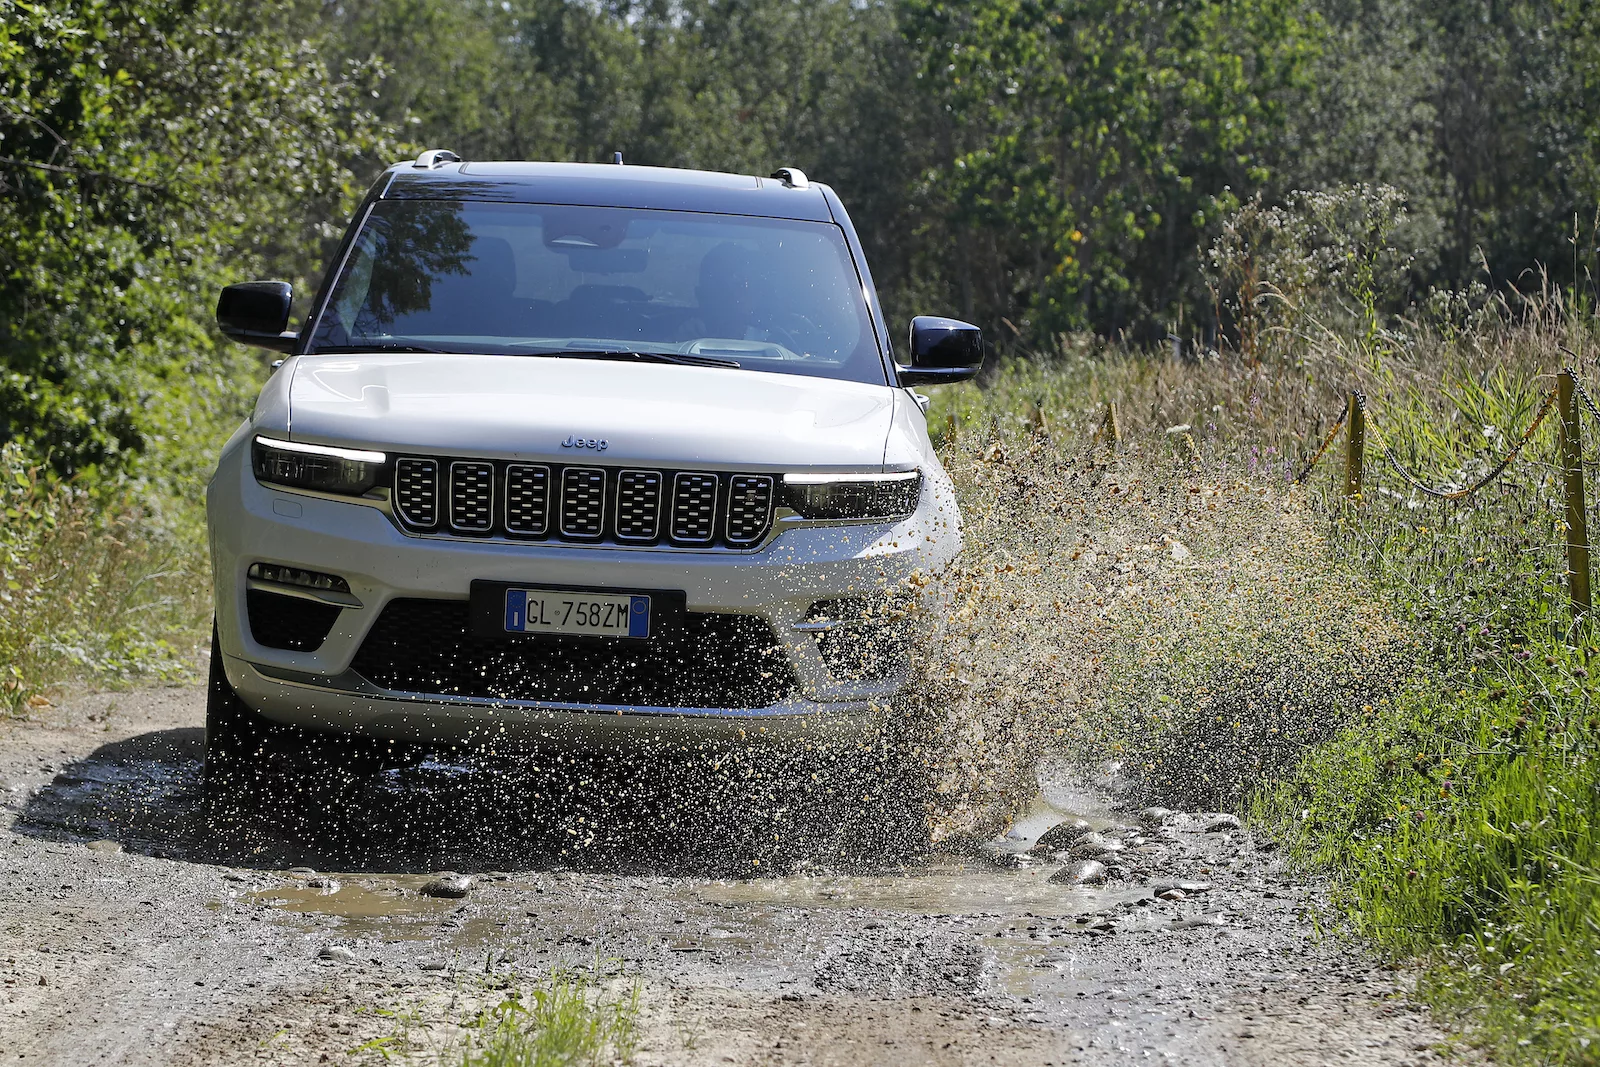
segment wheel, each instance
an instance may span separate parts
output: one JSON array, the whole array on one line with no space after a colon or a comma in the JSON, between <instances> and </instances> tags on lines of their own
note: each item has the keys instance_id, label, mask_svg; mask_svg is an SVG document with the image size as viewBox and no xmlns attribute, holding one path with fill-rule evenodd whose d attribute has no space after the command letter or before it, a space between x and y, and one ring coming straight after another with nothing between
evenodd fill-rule
<instances>
[{"instance_id":1,"label":"wheel","mask_svg":"<svg viewBox=\"0 0 1600 1067\"><path fill-rule=\"evenodd\" d=\"M286 748L286 728L273 723L247 706L237 694L226 677L214 624L207 692L204 779L208 793L236 795L249 789L272 768Z\"/></svg>"}]
</instances>

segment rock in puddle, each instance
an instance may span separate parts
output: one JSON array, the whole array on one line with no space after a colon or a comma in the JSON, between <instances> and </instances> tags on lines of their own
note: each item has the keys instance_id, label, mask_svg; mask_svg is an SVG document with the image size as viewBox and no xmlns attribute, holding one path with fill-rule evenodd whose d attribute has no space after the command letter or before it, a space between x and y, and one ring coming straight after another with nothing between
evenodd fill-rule
<instances>
[{"instance_id":1,"label":"rock in puddle","mask_svg":"<svg viewBox=\"0 0 1600 1067\"><path fill-rule=\"evenodd\" d=\"M440 972L447 969L447 964L441 960L425 960L420 962L419 966L423 971L434 972Z\"/></svg>"},{"instance_id":2,"label":"rock in puddle","mask_svg":"<svg viewBox=\"0 0 1600 1067\"><path fill-rule=\"evenodd\" d=\"M315 876L317 872L313 868L305 866L296 866L288 869L287 873L291 875L310 877L308 876Z\"/></svg>"},{"instance_id":3,"label":"rock in puddle","mask_svg":"<svg viewBox=\"0 0 1600 1067\"><path fill-rule=\"evenodd\" d=\"M1158 806L1152 806L1143 809L1137 813L1140 822L1147 827L1159 827L1178 813L1171 809Z\"/></svg>"},{"instance_id":4,"label":"rock in puddle","mask_svg":"<svg viewBox=\"0 0 1600 1067\"><path fill-rule=\"evenodd\" d=\"M346 947L334 945L329 945L322 948L317 957L323 960L350 963L356 962L357 958L353 951Z\"/></svg>"},{"instance_id":5,"label":"rock in puddle","mask_svg":"<svg viewBox=\"0 0 1600 1067\"><path fill-rule=\"evenodd\" d=\"M425 896L450 899L466 898L476 883L472 877L451 872L441 872L422 885L417 892Z\"/></svg>"},{"instance_id":6,"label":"rock in puddle","mask_svg":"<svg viewBox=\"0 0 1600 1067\"><path fill-rule=\"evenodd\" d=\"M317 876L307 879L305 885L309 888L320 890L323 894L330 894L338 892L341 884L335 879L324 876Z\"/></svg>"},{"instance_id":7,"label":"rock in puddle","mask_svg":"<svg viewBox=\"0 0 1600 1067\"><path fill-rule=\"evenodd\" d=\"M1176 888L1173 888L1162 891L1156 895L1163 900L1175 902L1185 900L1187 895L1183 890Z\"/></svg>"},{"instance_id":8,"label":"rock in puddle","mask_svg":"<svg viewBox=\"0 0 1600 1067\"><path fill-rule=\"evenodd\" d=\"M1038 852L1064 851L1080 838L1092 831L1092 826L1086 819L1076 818L1049 828L1039 837L1032 850Z\"/></svg>"},{"instance_id":9,"label":"rock in puddle","mask_svg":"<svg viewBox=\"0 0 1600 1067\"><path fill-rule=\"evenodd\" d=\"M1200 881L1165 879L1151 882L1149 888L1159 895L1169 890L1177 890L1187 895L1207 892L1213 888L1212 883Z\"/></svg>"},{"instance_id":10,"label":"rock in puddle","mask_svg":"<svg viewBox=\"0 0 1600 1067\"><path fill-rule=\"evenodd\" d=\"M1068 850L1074 859L1104 859L1115 856L1127 848L1123 842L1108 838L1100 834L1091 832L1078 839Z\"/></svg>"},{"instance_id":11,"label":"rock in puddle","mask_svg":"<svg viewBox=\"0 0 1600 1067\"><path fill-rule=\"evenodd\" d=\"M124 851L123 846L117 841L102 839L88 842L85 847L91 851L108 854L120 853Z\"/></svg>"},{"instance_id":12,"label":"rock in puddle","mask_svg":"<svg viewBox=\"0 0 1600 1067\"><path fill-rule=\"evenodd\" d=\"M1092 859L1081 859L1070 864L1050 876L1049 882L1054 884L1077 885L1091 885L1104 883L1108 872L1102 862Z\"/></svg>"}]
</instances>

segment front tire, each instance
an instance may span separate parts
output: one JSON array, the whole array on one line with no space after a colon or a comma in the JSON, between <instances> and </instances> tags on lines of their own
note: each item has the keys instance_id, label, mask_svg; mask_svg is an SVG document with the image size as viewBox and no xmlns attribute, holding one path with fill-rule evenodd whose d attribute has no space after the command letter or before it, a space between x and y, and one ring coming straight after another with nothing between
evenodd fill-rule
<instances>
[{"instance_id":1,"label":"front tire","mask_svg":"<svg viewBox=\"0 0 1600 1067\"><path fill-rule=\"evenodd\" d=\"M214 624L207 691L204 779L208 794L215 796L234 796L249 790L285 753L285 728L271 722L249 707L238 695L226 677L216 629Z\"/></svg>"}]
</instances>

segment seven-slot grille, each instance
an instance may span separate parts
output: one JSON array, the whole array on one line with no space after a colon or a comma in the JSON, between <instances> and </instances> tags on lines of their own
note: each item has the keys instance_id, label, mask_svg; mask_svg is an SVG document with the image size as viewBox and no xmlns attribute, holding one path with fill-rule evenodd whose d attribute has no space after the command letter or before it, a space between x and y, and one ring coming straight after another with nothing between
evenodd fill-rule
<instances>
[{"instance_id":1,"label":"seven-slot grille","mask_svg":"<svg viewBox=\"0 0 1600 1067\"><path fill-rule=\"evenodd\" d=\"M771 531L775 484L773 476L514 463L425 457L399 457L395 463L394 511L405 528L422 532L576 541L750 548L761 543Z\"/></svg>"}]
</instances>

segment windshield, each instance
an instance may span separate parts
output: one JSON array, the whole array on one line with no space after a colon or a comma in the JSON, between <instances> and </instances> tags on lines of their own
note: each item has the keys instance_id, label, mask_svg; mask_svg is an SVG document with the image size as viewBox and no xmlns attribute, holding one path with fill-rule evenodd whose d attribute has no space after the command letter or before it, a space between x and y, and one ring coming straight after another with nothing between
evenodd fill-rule
<instances>
[{"instance_id":1,"label":"windshield","mask_svg":"<svg viewBox=\"0 0 1600 1067\"><path fill-rule=\"evenodd\" d=\"M825 223L669 211L450 201L382 201L373 206L316 327L307 352L390 350L557 355L696 363L886 384L860 281L839 228Z\"/></svg>"}]
</instances>

